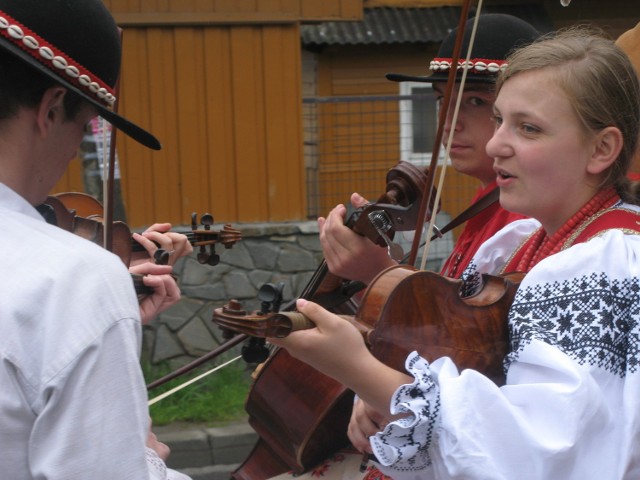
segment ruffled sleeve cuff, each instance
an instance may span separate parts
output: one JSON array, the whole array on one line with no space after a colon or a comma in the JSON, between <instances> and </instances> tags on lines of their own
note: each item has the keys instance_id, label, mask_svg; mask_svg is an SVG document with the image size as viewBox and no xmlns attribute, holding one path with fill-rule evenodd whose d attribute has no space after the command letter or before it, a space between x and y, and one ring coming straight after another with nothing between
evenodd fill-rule
<instances>
[{"instance_id":1,"label":"ruffled sleeve cuff","mask_svg":"<svg viewBox=\"0 0 640 480\"><path fill-rule=\"evenodd\" d=\"M370 438L371 445L374 453L380 463L385 466L392 466L393 470L402 471L409 471L419 470L427 467L432 464L428 449L440 424L440 390L438 384L434 382L428 361L419 356L418 352L412 352L406 360L405 367L408 373L414 376L414 383L404 385L398 388L391 400L390 412L394 415L407 415L402 418L388 424L383 431Z\"/></svg>"}]
</instances>

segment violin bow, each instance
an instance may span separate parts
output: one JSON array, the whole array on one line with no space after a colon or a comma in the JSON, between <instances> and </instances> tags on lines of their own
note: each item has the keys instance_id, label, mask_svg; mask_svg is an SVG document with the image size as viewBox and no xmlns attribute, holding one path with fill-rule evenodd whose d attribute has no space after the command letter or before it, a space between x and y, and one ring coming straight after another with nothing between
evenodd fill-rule
<instances>
[{"instance_id":1,"label":"violin bow","mask_svg":"<svg viewBox=\"0 0 640 480\"><path fill-rule=\"evenodd\" d=\"M113 251L113 229L114 203L115 179L116 135L117 129L111 125L109 136L109 149L106 180L106 184L103 189L104 217L104 247L109 251ZM113 111L117 114L119 105L120 93L120 81L122 68L116 82L114 88L114 93L116 98L113 107ZM118 27L121 46L123 41L123 30ZM102 131L104 140L106 124L109 123L104 120Z\"/></svg>"},{"instance_id":2,"label":"violin bow","mask_svg":"<svg viewBox=\"0 0 640 480\"><path fill-rule=\"evenodd\" d=\"M471 0L464 0L460 15L452 57L451 67L448 75L443 102L439 112L438 123L427 179L419 210L417 226L426 224L429 207L430 194L434 189L435 172L437 165L444 131L444 127L450 106L453 89L455 85L457 76L457 67L465 32L465 26L470 10ZM415 264L421 240L422 228L416 228L409 256L408 265ZM428 234L426 238L425 251L422 262L426 262L426 252L428 251L433 223L435 216L432 211ZM439 187L432 209L436 209L440 198ZM473 38L471 38L468 46L467 59L473 47ZM481 0L476 10L476 22L480 12ZM463 77L466 77L466 69L463 69ZM446 170L446 164L442 170ZM441 173L441 184L443 178Z\"/></svg>"}]
</instances>

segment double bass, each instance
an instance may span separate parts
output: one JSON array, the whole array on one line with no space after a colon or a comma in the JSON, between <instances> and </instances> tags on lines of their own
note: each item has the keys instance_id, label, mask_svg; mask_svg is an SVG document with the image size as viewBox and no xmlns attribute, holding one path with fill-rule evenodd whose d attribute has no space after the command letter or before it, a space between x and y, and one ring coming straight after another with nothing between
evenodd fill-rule
<instances>
[{"instance_id":1,"label":"double bass","mask_svg":"<svg viewBox=\"0 0 640 480\"><path fill-rule=\"evenodd\" d=\"M270 477L291 470L301 474L348 443L346 432L354 395L342 385L289 355L284 349L277 349L262 365L253 383L245 405L250 424L258 434L259 439L249 457L232 475L235 480L245 480ZM346 222L347 226L382 247L390 248L389 243L397 231L415 230L420 199L426 179L424 172L409 163L401 162L388 172L386 191L379 199L356 210ZM349 298L358 287L329 273L324 261L299 297L317 302L336 313L353 314L358 310ZM237 318L247 315L238 302L231 302L223 308L229 316ZM227 331L244 333L254 337L265 337L252 330L245 332L231 326ZM222 309L216 309L213 321L223 327L218 314ZM290 304L282 310L292 309L294 305Z\"/></svg>"}]
</instances>

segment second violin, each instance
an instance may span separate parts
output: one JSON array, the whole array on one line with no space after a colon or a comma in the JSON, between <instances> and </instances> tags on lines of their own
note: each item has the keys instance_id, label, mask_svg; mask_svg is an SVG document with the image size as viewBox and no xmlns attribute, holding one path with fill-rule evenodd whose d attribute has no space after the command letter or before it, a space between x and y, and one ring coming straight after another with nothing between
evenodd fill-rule
<instances>
[{"instance_id":1,"label":"second violin","mask_svg":"<svg viewBox=\"0 0 640 480\"><path fill-rule=\"evenodd\" d=\"M49 197L46 203L53 208L58 218L59 225L78 235L102 246L104 245L104 230L103 207L101 203L92 196L78 192L66 192ZM232 248L235 243L241 240L241 232L226 223L221 230L213 230L214 217L208 213L201 216L199 227L196 212L191 215L191 230L187 232L178 232L186 235L192 246L200 248L196 258L201 264L215 265L219 263L220 257L215 251L215 244L220 243L227 249ZM130 228L124 222L116 221L112 224L113 232L112 251L121 258L126 265L130 264L132 253L141 252L145 250L143 246L133 240Z\"/></svg>"}]
</instances>

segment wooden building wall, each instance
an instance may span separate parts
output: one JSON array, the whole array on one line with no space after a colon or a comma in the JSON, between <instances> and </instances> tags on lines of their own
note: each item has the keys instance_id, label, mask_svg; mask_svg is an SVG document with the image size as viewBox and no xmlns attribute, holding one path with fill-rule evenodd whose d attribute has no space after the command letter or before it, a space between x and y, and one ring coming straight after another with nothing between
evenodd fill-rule
<instances>
[{"instance_id":1,"label":"wooden building wall","mask_svg":"<svg viewBox=\"0 0 640 480\"><path fill-rule=\"evenodd\" d=\"M360 0L168 0L104 0L123 29L123 62L119 112L156 135L164 146L160 152L149 151L121 134L117 141L128 224L134 229L160 220L182 225L188 223L191 211L212 213L217 222L252 222L300 220L306 215L301 120L301 64L299 25L302 20L345 19L357 20L363 14ZM81 165L76 160L54 191L83 191Z\"/></svg>"},{"instance_id":2,"label":"wooden building wall","mask_svg":"<svg viewBox=\"0 0 640 480\"><path fill-rule=\"evenodd\" d=\"M299 28L300 22L361 19L364 6L434 6L438 4L457 4L461 1L403 0L104 0L124 30L124 49L121 112L157 135L165 147L158 153L148 151L120 134L118 140L124 196L130 226L135 228L158 221L186 224L192 211L213 213L218 222L244 222L298 220L306 217L306 194L301 117L302 82ZM399 86L383 79L386 71L424 74L428 58L434 55L422 47L399 45L382 47L377 45L366 49L344 46L327 48L317 59L318 96L342 95L397 94ZM636 2L622 2L612 9L598 0L574 0L568 8L561 7L558 0L539 0L547 9L558 27L582 21L595 21L615 36L639 21ZM371 156L365 169L357 175L350 190L369 191L381 188L386 170L397 162L397 155ZM446 210L454 215L467 203L473 192L472 182L449 169L444 195ZM349 166L329 158L319 169L325 185L335 185ZM80 162L74 162L56 190L82 190ZM320 213L345 200L343 193L333 195L330 190L322 193L327 199ZM514 0L502 3L529 3L534 0Z\"/></svg>"}]
</instances>

